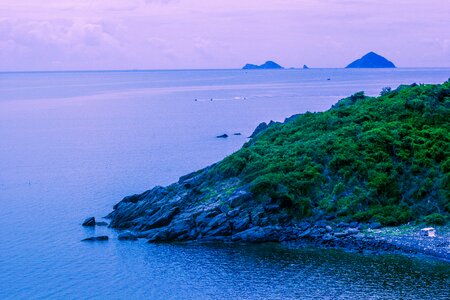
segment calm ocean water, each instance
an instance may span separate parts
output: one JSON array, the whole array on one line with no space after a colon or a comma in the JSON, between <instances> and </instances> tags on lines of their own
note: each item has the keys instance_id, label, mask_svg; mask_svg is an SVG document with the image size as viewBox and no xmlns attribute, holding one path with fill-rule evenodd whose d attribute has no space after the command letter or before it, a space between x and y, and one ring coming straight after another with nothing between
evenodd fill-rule
<instances>
[{"instance_id":1,"label":"calm ocean water","mask_svg":"<svg viewBox=\"0 0 450 300\"><path fill-rule=\"evenodd\" d=\"M241 147L258 123L271 120L279 120L296 113L325 110L342 97L363 90L369 95L377 95L384 86L396 87L400 84L445 82L450 76L450 69L347 70L342 69L259 71L223 70L193 71L18 73L0 73L0 299L300 299L449 299L450 270L447 263L420 258L411 258L393 255L367 256L331 250L291 249L277 245L203 245L149 244L143 242L120 242L115 239L116 233L106 228L87 229L79 226L85 217L93 215L97 217L105 216L123 196L141 192L155 185L168 185L180 176L218 161ZM107 234L114 239L106 243L81 243L80 239L94 235ZM228 140L214 137L224 133L230 134ZM240 132L241 136L231 135Z\"/></svg>"}]
</instances>

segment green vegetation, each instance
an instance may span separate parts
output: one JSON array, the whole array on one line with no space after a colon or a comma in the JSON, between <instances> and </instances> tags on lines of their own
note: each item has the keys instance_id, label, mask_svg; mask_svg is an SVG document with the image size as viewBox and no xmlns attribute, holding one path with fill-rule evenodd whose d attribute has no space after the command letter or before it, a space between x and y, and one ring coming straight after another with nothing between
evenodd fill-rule
<instances>
[{"instance_id":1,"label":"green vegetation","mask_svg":"<svg viewBox=\"0 0 450 300\"><path fill-rule=\"evenodd\" d=\"M395 90L385 88L378 98L366 97L362 91L342 100L329 110L321 113L304 113L282 124L274 124L244 145L242 149L228 157L214 167L214 171L227 178L238 177L247 184L257 199L275 201L298 218L310 216L319 212L351 220L376 221L386 225L397 225L424 218L427 223L446 222L450 209L450 80L441 85L421 85L401 86Z\"/></svg>"},{"instance_id":2,"label":"green vegetation","mask_svg":"<svg viewBox=\"0 0 450 300\"><path fill-rule=\"evenodd\" d=\"M431 225L444 225L446 222L448 217L444 215L438 213L434 213L424 217L424 220L426 224Z\"/></svg>"}]
</instances>

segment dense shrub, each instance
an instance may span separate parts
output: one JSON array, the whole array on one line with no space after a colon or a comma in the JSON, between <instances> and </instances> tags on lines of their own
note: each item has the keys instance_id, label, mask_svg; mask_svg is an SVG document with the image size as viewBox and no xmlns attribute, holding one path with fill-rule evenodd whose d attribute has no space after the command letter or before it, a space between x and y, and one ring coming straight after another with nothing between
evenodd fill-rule
<instances>
[{"instance_id":1,"label":"dense shrub","mask_svg":"<svg viewBox=\"0 0 450 300\"><path fill-rule=\"evenodd\" d=\"M215 169L226 177L241 177L257 198L273 200L282 204L298 217L308 216L319 210L338 216L365 221L376 221L386 225L397 225L435 213L444 212L444 218L450 211L450 81L440 85L423 85L401 86L395 90L384 89L381 96L376 98L368 97L361 92L341 100L329 110L321 113L308 113L297 116L282 124L273 124L241 149L218 164Z\"/></svg>"},{"instance_id":2,"label":"dense shrub","mask_svg":"<svg viewBox=\"0 0 450 300\"><path fill-rule=\"evenodd\" d=\"M424 217L424 220L426 224L431 225L444 225L447 221L447 216L437 213L434 213Z\"/></svg>"}]
</instances>

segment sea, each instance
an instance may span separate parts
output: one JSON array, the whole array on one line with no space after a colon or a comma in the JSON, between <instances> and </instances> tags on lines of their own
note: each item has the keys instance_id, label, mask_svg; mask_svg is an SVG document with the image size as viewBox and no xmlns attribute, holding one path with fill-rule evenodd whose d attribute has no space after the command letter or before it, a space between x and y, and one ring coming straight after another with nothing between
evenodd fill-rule
<instances>
[{"instance_id":1,"label":"sea","mask_svg":"<svg viewBox=\"0 0 450 300\"><path fill-rule=\"evenodd\" d=\"M127 242L117 240L117 232L106 227L86 228L80 225L86 217L95 216L100 222L124 196L143 192L157 185L170 185L183 175L217 162L240 148L248 139L255 127L261 122L280 121L294 114L327 110L340 99L360 91L372 96L378 95L383 87L395 88L401 84L424 83L442 83L450 79L450 69L399 69L228 70L106 71L66 72L0 72L0 299L353 299L450 299L450 265L446 262L420 257L411 257L391 254L371 255L332 250L308 248L298 249L276 244L246 245L224 244L150 244L145 241ZM80 240L95 235L109 235L109 242L87 243ZM227 133L229 138L215 138Z\"/></svg>"}]
</instances>

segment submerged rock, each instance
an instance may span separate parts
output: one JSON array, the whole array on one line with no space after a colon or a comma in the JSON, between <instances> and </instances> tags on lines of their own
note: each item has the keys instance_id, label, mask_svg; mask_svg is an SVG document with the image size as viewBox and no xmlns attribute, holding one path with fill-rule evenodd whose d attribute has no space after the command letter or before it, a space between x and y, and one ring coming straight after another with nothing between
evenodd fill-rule
<instances>
[{"instance_id":1,"label":"submerged rock","mask_svg":"<svg viewBox=\"0 0 450 300\"><path fill-rule=\"evenodd\" d=\"M84 241L92 242L99 241L108 241L109 239L109 237L107 236L93 236L95 237L91 237L81 240Z\"/></svg>"},{"instance_id":2,"label":"submerged rock","mask_svg":"<svg viewBox=\"0 0 450 300\"><path fill-rule=\"evenodd\" d=\"M129 232L127 232L119 234L118 239L121 240L125 240L134 241L138 239L139 238L135 235Z\"/></svg>"},{"instance_id":3,"label":"submerged rock","mask_svg":"<svg viewBox=\"0 0 450 300\"><path fill-rule=\"evenodd\" d=\"M223 134L215 137L219 138L228 138L228 135L226 134Z\"/></svg>"},{"instance_id":4,"label":"submerged rock","mask_svg":"<svg viewBox=\"0 0 450 300\"><path fill-rule=\"evenodd\" d=\"M109 224L107 222L101 221L100 222L96 222L95 225L98 226L106 226Z\"/></svg>"}]
</instances>

